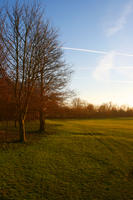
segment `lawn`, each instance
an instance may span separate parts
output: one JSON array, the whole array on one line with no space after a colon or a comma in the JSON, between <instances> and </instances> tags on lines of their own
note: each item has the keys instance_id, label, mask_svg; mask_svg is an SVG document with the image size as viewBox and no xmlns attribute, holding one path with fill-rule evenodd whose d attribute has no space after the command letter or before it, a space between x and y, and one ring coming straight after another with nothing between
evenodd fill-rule
<instances>
[{"instance_id":1,"label":"lawn","mask_svg":"<svg viewBox=\"0 0 133 200\"><path fill-rule=\"evenodd\" d=\"M47 135L40 135L37 133L38 123L34 122L27 123L26 127L28 134L28 141L26 144L12 143L0 143L0 200L128 200L133 199L133 118L124 118L122 119L106 119L84 120L47 120L46 129ZM8 125L8 133L13 134L14 129L11 122ZM3 124L0 124L0 132L2 135Z\"/></svg>"}]
</instances>

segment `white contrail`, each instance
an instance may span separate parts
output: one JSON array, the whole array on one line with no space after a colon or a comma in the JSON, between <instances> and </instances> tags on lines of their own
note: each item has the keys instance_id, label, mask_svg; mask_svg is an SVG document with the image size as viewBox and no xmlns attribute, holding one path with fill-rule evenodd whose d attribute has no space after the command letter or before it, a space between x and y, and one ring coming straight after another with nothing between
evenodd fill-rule
<instances>
[{"instance_id":1,"label":"white contrail","mask_svg":"<svg viewBox=\"0 0 133 200\"><path fill-rule=\"evenodd\" d=\"M85 49L77 48L63 47L62 48L62 49L67 50L79 51L84 52L92 53L101 54L107 54L107 52L103 51L93 50Z\"/></svg>"},{"instance_id":2,"label":"white contrail","mask_svg":"<svg viewBox=\"0 0 133 200\"><path fill-rule=\"evenodd\" d=\"M67 50L77 51L84 52L92 53L97 54L104 54L105 55L110 53L108 51L96 50L87 49L77 48L65 47L61 47L62 49ZM133 57L133 54L123 53L119 52L115 52L115 55L120 56L122 56Z\"/></svg>"}]
</instances>

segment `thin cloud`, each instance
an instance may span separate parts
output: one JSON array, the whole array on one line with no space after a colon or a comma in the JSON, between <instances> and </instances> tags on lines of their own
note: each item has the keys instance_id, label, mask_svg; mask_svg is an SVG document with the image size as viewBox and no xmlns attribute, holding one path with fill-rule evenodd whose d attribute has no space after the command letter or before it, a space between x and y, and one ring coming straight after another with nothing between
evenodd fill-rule
<instances>
[{"instance_id":1,"label":"thin cloud","mask_svg":"<svg viewBox=\"0 0 133 200\"><path fill-rule=\"evenodd\" d=\"M123 83L130 84L132 83L133 85L133 81L128 81L120 80L122 81L118 80L110 80L107 82L117 83L121 83L119 84Z\"/></svg>"},{"instance_id":2,"label":"thin cloud","mask_svg":"<svg viewBox=\"0 0 133 200\"><path fill-rule=\"evenodd\" d=\"M105 80L107 81L110 80L111 76L110 78L110 70L112 70L114 66L115 52L111 52L109 53L102 58L98 64L98 65L95 69L93 73L93 77L97 80L104 81L102 80L106 81Z\"/></svg>"},{"instance_id":3,"label":"thin cloud","mask_svg":"<svg viewBox=\"0 0 133 200\"><path fill-rule=\"evenodd\" d=\"M107 30L107 36L109 36L109 37L120 31L122 28L123 30L123 28L127 22L127 20L129 16L133 10L133 1L129 1L127 5L126 3L126 5L123 12L122 13L119 19L117 19L114 25Z\"/></svg>"},{"instance_id":4,"label":"thin cloud","mask_svg":"<svg viewBox=\"0 0 133 200\"><path fill-rule=\"evenodd\" d=\"M77 48L65 47L61 47L62 49L67 50L77 51L90 53L99 54L107 55L111 52L107 51L97 50L87 49ZM120 56L122 56L133 57L133 54L126 53L116 52L115 51L115 55Z\"/></svg>"},{"instance_id":5,"label":"thin cloud","mask_svg":"<svg viewBox=\"0 0 133 200\"><path fill-rule=\"evenodd\" d=\"M117 70L123 70L121 71L126 70L133 70L133 66L115 66L117 67L113 67L110 69ZM92 70L96 67L95 66L91 67L87 66L89 67L80 67L76 69L78 70L85 71Z\"/></svg>"},{"instance_id":6,"label":"thin cloud","mask_svg":"<svg viewBox=\"0 0 133 200\"><path fill-rule=\"evenodd\" d=\"M133 66L121 66L117 67L113 67L112 69L123 70L133 70Z\"/></svg>"},{"instance_id":7,"label":"thin cloud","mask_svg":"<svg viewBox=\"0 0 133 200\"><path fill-rule=\"evenodd\" d=\"M116 66L115 62L116 58L116 53L117 52L113 51L102 57L97 65L97 66L94 70L92 76L93 74L93 78L99 81L119 83L132 83L133 81L133 76L132 78L133 70L133 66ZM112 80L114 79L116 74L117 74L117 80ZM121 80L118 80L119 79Z\"/></svg>"}]
</instances>

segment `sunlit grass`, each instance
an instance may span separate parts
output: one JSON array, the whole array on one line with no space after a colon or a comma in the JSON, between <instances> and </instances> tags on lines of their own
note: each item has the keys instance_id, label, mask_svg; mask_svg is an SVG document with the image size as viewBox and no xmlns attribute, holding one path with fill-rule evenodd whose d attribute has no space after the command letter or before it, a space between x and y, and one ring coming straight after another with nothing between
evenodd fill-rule
<instances>
[{"instance_id":1,"label":"sunlit grass","mask_svg":"<svg viewBox=\"0 0 133 200\"><path fill-rule=\"evenodd\" d=\"M27 123L26 128L28 132L37 132L31 136L26 144L12 143L0 145L0 199L27 200L45 199L50 200L60 200L65 199L82 200L87 199L94 200L114 200L118 199L123 200L133 199L133 123L133 119L127 119L82 120L47 120L46 128L47 136L38 135L38 122L33 122Z\"/></svg>"}]
</instances>

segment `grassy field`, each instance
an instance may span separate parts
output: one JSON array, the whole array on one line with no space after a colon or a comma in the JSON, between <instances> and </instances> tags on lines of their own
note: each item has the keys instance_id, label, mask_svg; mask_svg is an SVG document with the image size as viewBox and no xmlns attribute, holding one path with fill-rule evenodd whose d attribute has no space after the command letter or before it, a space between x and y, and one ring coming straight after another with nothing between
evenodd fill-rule
<instances>
[{"instance_id":1,"label":"grassy field","mask_svg":"<svg viewBox=\"0 0 133 200\"><path fill-rule=\"evenodd\" d=\"M28 134L28 141L26 144L12 143L0 143L0 200L128 200L133 199L133 119L124 118L122 119L88 120L47 120L47 136L37 134L38 124L33 122L27 124L27 132L34 132ZM12 129L11 135L14 130L9 123L9 130ZM2 134L3 125L1 123L0 128Z\"/></svg>"}]
</instances>

